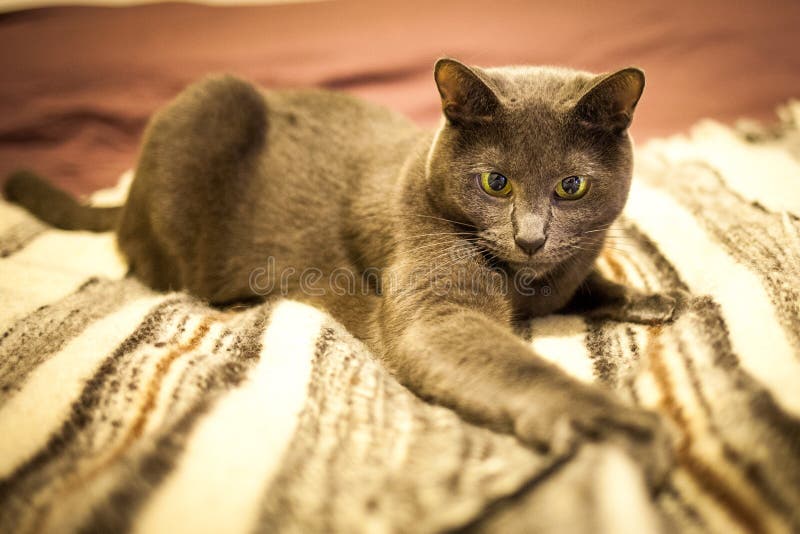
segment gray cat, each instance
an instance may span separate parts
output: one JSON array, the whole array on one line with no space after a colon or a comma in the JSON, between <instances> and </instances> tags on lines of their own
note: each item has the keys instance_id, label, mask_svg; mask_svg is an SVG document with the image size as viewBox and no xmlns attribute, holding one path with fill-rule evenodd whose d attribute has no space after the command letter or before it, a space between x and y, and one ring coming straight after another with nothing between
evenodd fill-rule
<instances>
[{"instance_id":1,"label":"gray cat","mask_svg":"<svg viewBox=\"0 0 800 534\"><path fill-rule=\"evenodd\" d=\"M537 355L513 330L525 319L569 308L598 316L646 322L670 320L676 302L672 297L640 294L605 280L592 269L609 227L624 207L632 177L632 149L627 130L644 86L643 72L631 67L604 76L557 68L518 67L482 69L444 58L436 63L435 76L444 114L440 128L430 133L388 110L342 94L320 91L264 91L233 77L214 77L193 85L151 120L126 206L102 209L85 207L28 172L17 173L7 182L7 195L55 226L68 229L117 230L119 246L129 261L131 272L156 289L183 289L218 305L281 293L325 308L368 344L398 379L421 397L452 408L468 420L513 434L534 448L562 447L580 437L615 439L639 459L654 486L663 478L670 461L669 443L655 415L624 404L610 392L575 381Z\"/></svg>"}]
</instances>

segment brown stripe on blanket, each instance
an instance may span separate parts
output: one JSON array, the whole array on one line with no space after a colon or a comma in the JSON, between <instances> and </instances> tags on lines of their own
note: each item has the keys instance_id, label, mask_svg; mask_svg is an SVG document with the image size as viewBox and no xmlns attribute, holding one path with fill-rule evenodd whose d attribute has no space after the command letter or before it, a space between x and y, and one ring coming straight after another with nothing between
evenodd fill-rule
<instances>
[{"instance_id":1,"label":"brown stripe on blanket","mask_svg":"<svg viewBox=\"0 0 800 534\"><path fill-rule=\"evenodd\" d=\"M687 323L690 329L697 329L702 344L687 345L679 340L676 350L692 383L691 387L697 392L700 405L707 417L711 436L720 444L723 450L733 451L730 423L721 426L712 410L712 403L707 402L694 367L693 354L695 350L706 350L712 352L715 364L721 364L731 391L726 396L726 401L713 403L717 409L733 404L737 389L744 400L736 403L737 421L752 421L764 427L757 430L749 428L747 434L759 436L761 440L769 439L775 447L789 436L800 434L796 429L796 420L781 410L767 392L748 374L740 368L737 357L732 350L727 329L718 306L709 296L694 300L684 312L687 320L668 327L679 339ZM739 446L742 458L737 459L726 456L733 466L760 491L770 506L794 526L798 524L797 513L788 502L798 503L798 474L796 447L784 454L773 454L772 459L778 458L778 465L768 466L751 458L753 449L751 445ZM765 414L755 412L747 406L756 398L765 398L769 413ZM764 424L766 419L782 421L779 426ZM769 477L759 476L766 468L770 473ZM699 376L709 379L708 371ZM750 412L748 416L740 416L746 412ZM788 476L790 481L781 481ZM783 444L780 449L786 450Z\"/></svg>"},{"instance_id":2,"label":"brown stripe on blanket","mask_svg":"<svg viewBox=\"0 0 800 534\"><path fill-rule=\"evenodd\" d=\"M691 356L692 348L679 338L677 350L689 379L692 389L706 419L708 433L720 444L724 458L741 473L755 487L770 506L780 515L789 519L794 530L800 530L799 516L790 503L787 494L795 493L793 501L798 502L797 491L785 486L779 488L780 480L773 476L766 476L765 471L770 469L761 463L747 457L746 453L737 449L727 438L726 433L721 427L708 396L701 383L701 377ZM781 470L785 469L786 465L781 461ZM703 373L703 378L707 380L708 376Z\"/></svg>"},{"instance_id":3,"label":"brown stripe on blanket","mask_svg":"<svg viewBox=\"0 0 800 534\"><path fill-rule=\"evenodd\" d=\"M50 468L54 462L59 461L63 464L62 469L73 470L76 458L69 458L70 448L85 454L92 454L85 446L85 430L100 417L101 402L104 388L108 388L118 376L119 369L125 362L127 356L145 344L154 342L163 329L165 319L175 313L174 305L182 300L174 297L157 305L114 352L101 363L97 371L87 382L77 399L73 402L68 416L59 429L52 434L43 448L33 453L30 458L20 465L8 476L0 480L0 507L5 511L0 520L0 531L16 530L20 513L29 510L33 497L38 491L51 485L54 479L61 479Z\"/></svg>"},{"instance_id":4,"label":"brown stripe on blanket","mask_svg":"<svg viewBox=\"0 0 800 534\"><path fill-rule=\"evenodd\" d=\"M184 400L184 394L187 390L199 386L190 382L199 380L197 373L197 369L203 369L208 365L212 365L207 360L220 357L217 355L222 352L223 344L232 343L237 343L239 338L233 336L233 332L230 328L226 327L219 336L216 341L212 350L208 352L200 352L194 355L188 360L175 385L171 397L171 401L166 408L166 414L165 419L171 420L185 407L181 405Z\"/></svg>"},{"instance_id":5,"label":"brown stripe on blanket","mask_svg":"<svg viewBox=\"0 0 800 534\"><path fill-rule=\"evenodd\" d=\"M679 288L685 291L687 287L682 281L677 271L658 250L654 243L629 222L622 221L621 225L635 243L635 250L629 256L631 267L636 269L644 280L655 269L661 287L666 289ZM619 362L615 361L616 352L621 346L621 333L613 331L611 325L600 322L590 321L587 336L587 347L595 364L596 375L603 381L613 383L609 378L611 369L619 374ZM737 469L762 492L769 505L794 525L798 524L796 518L791 517L792 506L787 506L787 502L798 502L796 498L786 496L796 492L790 490L784 485L773 487L765 482L763 474L758 481L755 473L763 472L764 466L750 460L735 462ZM718 308L715 304L716 326L705 330L718 336L714 343L718 350L721 343L727 347L731 357L737 359L730 351L730 344L727 330L724 326ZM614 255L608 253L605 260L612 259L609 265L620 283L625 283L624 268L614 260ZM688 347L679 347L680 357L686 362L690 362ZM628 333L627 338L632 343L631 354L635 354L638 350L635 337ZM713 436L720 442L723 449L731 450L731 445L722 440L722 436ZM689 514L684 517L692 518L695 514ZM702 299L706 302L714 303L709 299ZM771 406L778 408L772 401ZM742 372L736 365L737 372ZM778 414L785 415L778 409Z\"/></svg>"},{"instance_id":6,"label":"brown stripe on blanket","mask_svg":"<svg viewBox=\"0 0 800 534\"><path fill-rule=\"evenodd\" d=\"M632 264L644 279L655 270L661 287L669 289L674 288L687 289L677 271L659 251L655 244L632 224L623 222L622 226L635 242L636 250L630 257ZM587 345L594 361L607 363L614 361L614 349L620 347L622 335L616 336L607 324L604 328L602 323L591 322L587 338ZM609 262L609 266L618 278L618 282L625 283L623 267L615 262ZM687 367L691 365L688 348L679 344L677 351ZM626 330L627 337L631 345L631 354L637 353L639 349L630 326ZM770 499L772 506L780 511L786 511L785 501L777 498ZM721 336L720 342L730 346L726 329L713 329L712 331ZM606 381L605 373L595 367L598 376ZM747 467L740 461L737 466L745 472ZM687 514L684 520L694 518L697 514ZM608 253L606 260L614 256ZM674 326L668 327L673 330L678 327ZM701 466L694 465L696 471ZM638 254L644 252L643 257ZM728 445L722 442L723 447Z\"/></svg>"},{"instance_id":7,"label":"brown stripe on blanket","mask_svg":"<svg viewBox=\"0 0 800 534\"><path fill-rule=\"evenodd\" d=\"M617 260L614 253L610 253L608 249L603 251L603 257L606 262L611 270L612 277L611 278L618 283L623 284L627 283L627 277L625 273L624 269L621 265Z\"/></svg>"},{"instance_id":8,"label":"brown stripe on blanket","mask_svg":"<svg viewBox=\"0 0 800 534\"><path fill-rule=\"evenodd\" d=\"M675 385L667 367L663 360L663 347L662 336L666 335L661 326L652 326L650 330L650 337L646 350L646 354L659 391L661 412L669 417L680 431L680 439L676 448L676 459L680 467L684 468L695 483L708 495L714 499L723 511L743 529L754 534L765 532L767 523L760 508L754 505L744 496L726 482L716 469L697 456L692 450L695 439L692 433L688 418L674 393Z\"/></svg>"},{"instance_id":9,"label":"brown stripe on blanket","mask_svg":"<svg viewBox=\"0 0 800 534\"><path fill-rule=\"evenodd\" d=\"M644 335L645 329L640 325L627 324L623 325L609 320L589 320L587 322L586 347L593 364L594 377L638 403L638 394L634 386L635 378L639 372L640 361L640 349L636 331ZM654 242L633 223L623 218L617 221L615 228L617 239L625 239L627 246L624 255L619 251L607 250L603 251L603 258L610 270L612 280L623 285L632 285L620 260L623 255L630 267L644 283L646 291L684 291L688 289L676 269L661 252Z\"/></svg>"},{"instance_id":10,"label":"brown stripe on blanket","mask_svg":"<svg viewBox=\"0 0 800 534\"><path fill-rule=\"evenodd\" d=\"M595 377L608 386L623 391L623 387L635 399L637 394L631 383L638 372L640 350L634 330L643 331L641 325L624 325L611 321L589 319L587 323L586 347L592 362ZM631 267L648 286L647 279L656 279L656 291L686 290L687 286L681 279L676 269L663 255L655 244L634 224L625 220L619 220L617 231L631 244L625 256ZM611 270L612 278L615 282L625 285L630 285L625 269L618 259L619 252L607 251L603 253L603 258Z\"/></svg>"},{"instance_id":11,"label":"brown stripe on blanket","mask_svg":"<svg viewBox=\"0 0 800 534\"><path fill-rule=\"evenodd\" d=\"M725 403L708 403L713 410L712 420L720 422L716 424L725 455L762 494L776 511L782 514L795 530L800 530L800 420L780 408L767 390L739 365L738 358L732 349L718 305L709 299L696 301L693 312L697 314L697 322L691 326L702 336L712 352L714 364L730 383ZM713 380L707 370L697 377L703 380ZM755 453L769 443L769 455ZM719 413L726 409L729 413ZM734 456L741 457L737 462Z\"/></svg>"},{"instance_id":12,"label":"brown stripe on blanket","mask_svg":"<svg viewBox=\"0 0 800 534\"><path fill-rule=\"evenodd\" d=\"M102 492L89 489L96 479L102 475L106 476L116 468L128 472L130 450L140 451L143 447L139 437L144 425L143 418L148 418L154 405L149 406L147 401L150 390L158 394L160 386L153 388L155 382L161 382L165 369L158 369L165 363L171 364L176 359L196 347L200 337L207 335L208 321L221 319L227 315L215 312L193 299L184 296L179 309L184 315L176 317L175 332L166 340L153 343L153 348L168 347L168 353L158 359L145 352L141 361L129 361L127 366L120 366L115 382L127 382L124 391L130 391L132 396L126 395L126 404L116 410L118 416L120 412L133 412L128 421L119 420L120 424L105 433L105 446L98 449L96 456L101 457L99 466L92 460L85 470L74 475L66 474L54 494L47 495L47 503L38 508L36 520L43 525L46 520L48 527L41 530L51 529L53 524L63 524L65 513L71 521L79 521L78 511L87 507L87 495L97 496ZM143 385L138 382L138 376L143 365L151 366L151 362L155 362L152 379ZM200 318L200 324L191 334L189 341L181 343L180 339L186 331L186 326L192 318ZM104 404L118 395L114 389L108 388L104 397ZM75 501L74 508L65 510L64 502L69 503L71 497ZM56 513L62 514L56 520L52 519ZM165 324L164 330L173 330ZM144 406L138 405L143 397ZM160 427L166 426L166 422L162 421ZM117 439L120 432L125 434ZM174 403L174 397L169 400Z\"/></svg>"},{"instance_id":13,"label":"brown stripe on blanket","mask_svg":"<svg viewBox=\"0 0 800 534\"><path fill-rule=\"evenodd\" d=\"M179 344L181 336L185 334L187 325L191 317L190 313L201 314L206 310L191 307L194 303L188 296L182 295L169 314L164 315L162 330L165 334L172 332L167 338L152 343L151 350L131 353L121 362L113 378L101 393L101 408L96 419L103 423L111 422L108 429L101 426L97 429L87 426L86 435L94 440L95 430L102 430L106 444L117 444L118 436L126 431L135 419L138 408L139 393L143 389L141 380L143 368L150 366L152 361L158 361L158 354L163 347L169 349Z\"/></svg>"},{"instance_id":14,"label":"brown stripe on blanket","mask_svg":"<svg viewBox=\"0 0 800 534\"><path fill-rule=\"evenodd\" d=\"M80 532L125 532L131 529L142 506L176 467L189 442L192 430L222 397L225 393L237 388L260 359L263 348L261 340L272 310L271 306L265 305L246 313L245 323L238 328L228 349L221 352L222 344L215 344L212 356L203 362L198 360L187 371L187 380L181 380L172 396L172 402L167 411L167 418L145 445L128 453L128 457L118 462L125 467L112 488L93 505L91 514L80 527ZM222 336L231 336L230 331L225 331Z\"/></svg>"},{"instance_id":15,"label":"brown stripe on blanket","mask_svg":"<svg viewBox=\"0 0 800 534\"><path fill-rule=\"evenodd\" d=\"M157 361L155 371L143 392L143 401L132 423L127 429L126 434L121 443L90 471L82 475L79 480L75 480L65 486L65 490L70 491L80 484L94 476L125 453L132 443L141 437L144 428L155 406L157 397L166 374L177 358L188 352L196 350L209 331L213 322L218 318L213 315L205 315L188 341L175 346L162 358Z\"/></svg>"},{"instance_id":16,"label":"brown stripe on blanket","mask_svg":"<svg viewBox=\"0 0 800 534\"><path fill-rule=\"evenodd\" d=\"M13 324L0 338L0 407L4 404L13 393L22 389L28 375L86 329L90 324L110 314L132 300L153 293L133 279L119 281L91 278L72 294L53 304L41 307Z\"/></svg>"}]
</instances>

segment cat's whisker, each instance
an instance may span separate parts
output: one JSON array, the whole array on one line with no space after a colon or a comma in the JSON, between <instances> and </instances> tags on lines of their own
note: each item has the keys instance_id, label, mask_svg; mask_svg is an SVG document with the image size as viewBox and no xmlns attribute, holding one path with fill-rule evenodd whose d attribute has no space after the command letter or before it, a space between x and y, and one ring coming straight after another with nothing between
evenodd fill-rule
<instances>
[{"instance_id":1,"label":"cat's whisker","mask_svg":"<svg viewBox=\"0 0 800 534\"><path fill-rule=\"evenodd\" d=\"M412 254L420 251L439 246L447 247L451 245L452 241L449 239L444 239L429 243L427 243L411 248L412 249L403 250L403 253L408 254Z\"/></svg>"},{"instance_id":2,"label":"cat's whisker","mask_svg":"<svg viewBox=\"0 0 800 534\"><path fill-rule=\"evenodd\" d=\"M604 230L602 235L632 235L629 231L621 229L607 229L609 230ZM585 235L594 233L596 232L585 232L581 235Z\"/></svg>"},{"instance_id":3,"label":"cat's whisker","mask_svg":"<svg viewBox=\"0 0 800 534\"><path fill-rule=\"evenodd\" d=\"M394 240L388 243L393 248L418 238L425 237L443 237L431 243L424 243L418 247L404 252L410 253L440 245L446 245L449 243L457 243L460 241L470 241L470 238L460 237L454 241L450 236L473 236L474 232L443 232L439 233L422 234L411 236L406 236ZM357 257L353 262L357 263L364 259L369 252L365 252Z\"/></svg>"},{"instance_id":4,"label":"cat's whisker","mask_svg":"<svg viewBox=\"0 0 800 534\"><path fill-rule=\"evenodd\" d=\"M426 262L429 264L434 264L437 259L445 257L454 253L454 251L452 248L448 248L448 250L446 250L431 258Z\"/></svg>"},{"instance_id":5,"label":"cat's whisker","mask_svg":"<svg viewBox=\"0 0 800 534\"><path fill-rule=\"evenodd\" d=\"M591 252L594 250L589 248L578 246L580 245L567 245L569 248L584 251Z\"/></svg>"},{"instance_id":6,"label":"cat's whisker","mask_svg":"<svg viewBox=\"0 0 800 534\"><path fill-rule=\"evenodd\" d=\"M598 238L602 239L604 237L634 237L629 234L625 232L619 232L619 233L611 231L606 231L602 234L593 234L588 232L580 234L580 236L588 238Z\"/></svg>"},{"instance_id":7,"label":"cat's whisker","mask_svg":"<svg viewBox=\"0 0 800 534\"><path fill-rule=\"evenodd\" d=\"M450 250L448 250L430 259L428 262L431 265L435 265L435 263L438 259L447 257L449 255L453 254L454 251ZM455 258L455 262L456 261L470 256L461 256L463 257L459 257ZM470 253L474 251L469 251Z\"/></svg>"},{"instance_id":8,"label":"cat's whisker","mask_svg":"<svg viewBox=\"0 0 800 534\"><path fill-rule=\"evenodd\" d=\"M388 243L390 246L395 246L414 241L424 237L450 237L454 236L458 239L451 240L446 238L444 241L457 241L466 239L462 236L475 236L474 232L439 232L437 233L420 234L408 236L403 236L395 239Z\"/></svg>"},{"instance_id":9,"label":"cat's whisker","mask_svg":"<svg viewBox=\"0 0 800 534\"><path fill-rule=\"evenodd\" d=\"M445 240L441 240L434 243L429 243L418 246L407 250L403 250L403 254L409 255L414 254L422 250L437 247L444 247L448 249L453 249L457 243L453 243L449 238ZM469 244L475 242L475 239L461 239L460 242ZM450 250L443 252L443 255L450 253Z\"/></svg>"},{"instance_id":10,"label":"cat's whisker","mask_svg":"<svg viewBox=\"0 0 800 534\"><path fill-rule=\"evenodd\" d=\"M437 236L460 235L476 235L472 230L468 232L435 232L431 233L408 235L410 236L404 236L405 239L409 239L421 237L432 236Z\"/></svg>"},{"instance_id":11,"label":"cat's whisker","mask_svg":"<svg viewBox=\"0 0 800 534\"><path fill-rule=\"evenodd\" d=\"M458 234L436 234L413 236L395 241L392 245L396 247L401 245L405 245L419 241L421 241L420 246L425 246L431 243L434 238L439 238L432 242L443 243L451 243L455 244L461 241L467 240L470 233L465 233L463 237ZM421 239L425 237L430 239Z\"/></svg>"},{"instance_id":12,"label":"cat's whisker","mask_svg":"<svg viewBox=\"0 0 800 534\"><path fill-rule=\"evenodd\" d=\"M600 248L609 248L613 247L618 248L627 248L634 251L637 247L630 243L622 242L604 241L602 242L583 242L582 245L594 246Z\"/></svg>"},{"instance_id":13,"label":"cat's whisker","mask_svg":"<svg viewBox=\"0 0 800 534\"><path fill-rule=\"evenodd\" d=\"M589 234L601 232L608 233L629 233L629 231L624 229L618 228L609 228L607 229L600 230L594 231L586 231L581 233L584 234Z\"/></svg>"},{"instance_id":14,"label":"cat's whisker","mask_svg":"<svg viewBox=\"0 0 800 534\"><path fill-rule=\"evenodd\" d=\"M587 243L607 243L611 242L616 243L636 243L636 240L634 238L625 236L607 236L603 239L588 237L583 239L582 242Z\"/></svg>"},{"instance_id":15,"label":"cat's whisker","mask_svg":"<svg viewBox=\"0 0 800 534\"><path fill-rule=\"evenodd\" d=\"M462 258L458 258L438 267L434 268L429 274L433 274L452 267L463 261L471 259L480 253L477 250L472 252L469 256L466 256Z\"/></svg>"},{"instance_id":16,"label":"cat's whisker","mask_svg":"<svg viewBox=\"0 0 800 534\"><path fill-rule=\"evenodd\" d=\"M597 250L604 249L615 249L633 251L637 250L637 247L628 244L620 243L604 243L600 244L594 244L591 246L596 246Z\"/></svg>"},{"instance_id":17,"label":"cat's whisker","mask_svg":"<svg viewBox=\"0 0 800 534\"><path fill-rule=\"evenodd\" d=\"M398 237L392 240L390 244L394 245L402 243L423 237L451 236L474 235L474 232L432 232L434 233L418 234Z\"/></svg>"},{"instance_id":18,"label":"cat's whisker","mask_svg":"<svg viewBox=\"0 0 800 534\"><path fill-rule=\"evenodd\" d=\"M455 224L470 227L476 229L478 228L471 224L463 222L455 221L450 219L420 214L408 214L411 216L438 220Z\"/></svg>"},{"instance_id":19,"label":"cat's whisker","mask_svg":"<svg viewBox=\"0 0 800 534\"><path fill-rule=\"evenodd\" d=\"M442 248L437 251L430 251L437 254L426 262L431 264L440 258L446 257L453 254L458 254L454 248L447 243L438 243L433 244ZM405 255L415 254L421 250L429 248L433 248L433 246L427 246L423 245L422 247L418 247L404 252ZM474 241L466 243L469 245L475 245Z\"/></svg>"},{"instance_id":20,"label":"cat's whisker","mask_svg":"<svg viewBox=\"0 0 800 534\"><path fill-rule=\"evenodd\" d=\"M600 228L584 231L581 233L585 234L601 232L606 232L614 230L614 228L608 227L602 227L604 228Z\"/></svg>"},{"instance_id":21,"label":"cat's whisker","mask_svg":"<svg viewBox=\"0 0 800 534\"><path fill-rule=\"evenodd\" d=\"M444 265L437 266L430 272L431 274L436 272L444 268L449 267L458 263L472 258L481 252L476 246L473 250L468 251L468 253L462 256L451 259L452 260L443 264ZM434 265L435 259L430 262L431 265ZM441 255L437 257L443 257Z\"/></svg>"},{"instance_id":22,"label":"cat's whisker","mask_svg":"<svg viewBox=\"0 0 800 534\"><path fill-rule=\"evenodd\" d=\"M584 231L583 233L597 232L601 232L604 230L613 230L621 227L615 226L615 222L611 223L593 228L594 229Z\"/></svg>"}]
</instances>

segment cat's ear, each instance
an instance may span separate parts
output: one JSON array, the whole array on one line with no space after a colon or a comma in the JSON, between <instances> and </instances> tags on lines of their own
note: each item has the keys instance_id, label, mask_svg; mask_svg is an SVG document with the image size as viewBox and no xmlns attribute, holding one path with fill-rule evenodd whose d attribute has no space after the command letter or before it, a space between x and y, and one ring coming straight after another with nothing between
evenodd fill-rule
<instances>
[{"instance_id":1,"label":"cat's ear","mask_svg":"<svg viewBox=\"0 0 800 534\"><path fill-rule=\"evenodd\" d=\"M434 76L441 99L443 113L451 123L458 125L464 125L485 123L491 121L499 106L499 100L491 88L481 78L475 71L455 60L447 58L437 60L434 71Z\"/></svg>"},{"instance_id":2,"label":"cat's ear","mask_svg":"<svg viewBox=\"0 0 800 534\"><path fill-rule=\"evenodd\" d=\"M633 117L634 110L641 96L645 83L644 73L639 69L630 67L602 77L582 96L575 108L578 119L593 128L598 128L616 133L622 133L629 127Z\"/></svg>"}]
</instances>

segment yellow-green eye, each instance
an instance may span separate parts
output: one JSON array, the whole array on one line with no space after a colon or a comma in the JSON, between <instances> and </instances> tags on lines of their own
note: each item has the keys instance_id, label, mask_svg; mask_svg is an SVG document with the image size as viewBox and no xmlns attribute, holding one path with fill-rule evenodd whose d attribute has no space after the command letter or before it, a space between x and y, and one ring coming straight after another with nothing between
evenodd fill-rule
<instances>
[{"instance_id":1,"label":"yellow-green eye","mask_svg":"<svg viewBox=\"0 0 800 534\"><path fill-rule=\"evenodd\" d=\"M575 200L581 198L586 194L588 186L588 181L585 177L571 176L560 181L556 186L555 191L558 197L568 200Z\"/></svg>"},{"instance_id":2,"label":"yellow-green eye","mask_svg":"<svg viewBox=\"0 0 800 534\"><path fill-rule=\"evenodd\" d=\"M480 176L481 185L484 191L490 195L500 197L507 196L511 191L511 183L506 177L501 174L494 172L483 172Z\"/></svg>"}]
</instances>

